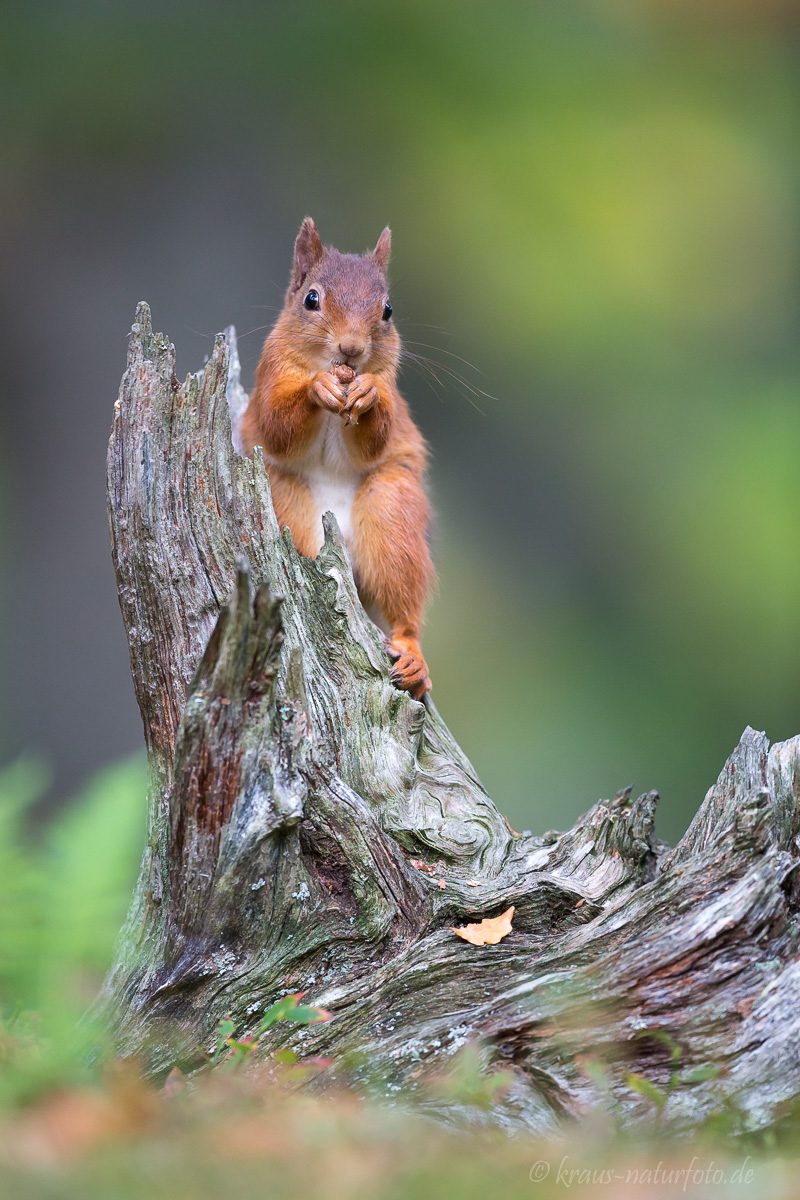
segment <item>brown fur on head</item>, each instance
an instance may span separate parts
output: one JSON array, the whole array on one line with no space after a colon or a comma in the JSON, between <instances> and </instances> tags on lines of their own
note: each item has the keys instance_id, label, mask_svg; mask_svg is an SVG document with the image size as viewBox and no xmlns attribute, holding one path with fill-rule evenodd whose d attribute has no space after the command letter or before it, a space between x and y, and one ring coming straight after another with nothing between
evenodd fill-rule
<instances>
[{"instance_id":1,"label":"brown fur on head","mask_svg":"<svg viewBox=\"0 0 800 1200\"><path fill-rule=\"evenodd\" d=\"M332 247L324 247L314 222L307 216L302 224L296 240L292 274L282 313L270 337L292 344L296 355L310 371L329 370L334 363L346 362L359 372L395 374L400 357L400 339L391 316L385 317L389 300L386 273L391 249L391 233L387 226L383 231L373 252L363 255L343 254ZM315 309L314 293L319 303Z\"/></svg>"}]
</instances>

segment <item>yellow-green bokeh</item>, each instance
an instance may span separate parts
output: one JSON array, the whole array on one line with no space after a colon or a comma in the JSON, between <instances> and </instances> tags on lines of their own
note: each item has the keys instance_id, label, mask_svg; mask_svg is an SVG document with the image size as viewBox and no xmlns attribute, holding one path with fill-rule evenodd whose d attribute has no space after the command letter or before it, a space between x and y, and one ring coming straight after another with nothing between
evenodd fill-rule
<instances>
[{"instance_id":1,"label":"yellow-green bokeh","mask_svg":"<svg viewBox=\"0 0 800 1200\"><path fill-rule=\"evenodd\" d=\"M265 230L289 252L295 225L310 211L327 239L348 250L366 247L387 220L394 229L394 310L409 345L464 376L429 390L425 375L407 370L405 388L432 445L440 586L425 635L438 705L512 823L537 830L564 826L598 797L626 784L663 792L662 832L679 835L747 722L783 738L800 727L797 353L797 83L790 10L780 5L628 2L335 4L145 6L79 5L17 11L6 44L8 231L56 164L155 187L170 160L199 160L228 181L232 221L238 212L237 163L265 163L260 203ZM264 277L263 304L278 304L283 280ZM246 370L257 359L259 334L242 343ZM186 228L199 216L187 187ZM169 328L186 370L180 328Z\"/></svg>"}]
</instances>

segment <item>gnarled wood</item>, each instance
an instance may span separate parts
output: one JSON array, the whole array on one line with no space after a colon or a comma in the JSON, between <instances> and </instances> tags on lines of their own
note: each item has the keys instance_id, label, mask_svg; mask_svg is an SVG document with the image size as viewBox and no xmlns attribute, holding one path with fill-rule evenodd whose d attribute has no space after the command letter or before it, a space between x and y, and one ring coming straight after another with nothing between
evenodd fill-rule
<instances>
[{"instance_id":1,"label":"gnarled wood","mask_svg":"<svg viewBox=\"0 0 800 1200\"><path fill-rule=\"evenodd\" d=\"M679 845L671 851L652 832L656 793L598 803L567 834L513 836L432 705L418 703L392 686L382 638L358 602L346 550L330 517L324 547L316 562L301 558L275 521L263 459L243 459L234 448L243 401L233 330L219 337L203 374L177 383L173 347L152 329L145 304L137 312L109 448L109 518L120 599L153 774L149 832L141 876L105 997L122 1051L141 1055L152 1072L203 1060L221 1016L231 1013L241 1035L256 1027L262 1010L290 990L333 1012L333 1021L303 1029L275 1025L259 1050L284 1042L300 1053L333 1057L331 1072L372 1079L405 1096L421 1089L468 1039L479 1042L485 1065L509 1068L513 1081L494 1106L496 1121L541 1130L596 1103L613 1103L624 1121L653 1111L631 1072L668 1094L663 1115L680 1125L727 1106L752 1128L766 1124L800 1091L800 1029L798 940L798 739L769 748L765 736L748 729ZM499 913L514 904L514 932L496 946L474 947L457 938L448 927Z\"/></svg>"}]
</instances>

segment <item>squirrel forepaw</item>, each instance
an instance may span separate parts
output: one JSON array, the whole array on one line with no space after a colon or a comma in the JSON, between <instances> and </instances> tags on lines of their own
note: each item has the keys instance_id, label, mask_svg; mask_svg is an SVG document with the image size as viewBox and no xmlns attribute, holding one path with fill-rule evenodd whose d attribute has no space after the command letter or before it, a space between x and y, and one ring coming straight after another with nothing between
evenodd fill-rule
<instances>
[{"instance_id":1,"label":"squirrel forepaw","mask_svg":"<svg viewBox=\"0 0 800 1200\"><path fill-rule=\"evenodd\" d=\"M348 423L357 424L358 416L370 410L380 400L380 393L375 376L369 373L364 373L357 376L348 386L346 399L342 412L348 419Z\"/></svg>"},{"instance_id":2,"label":"squirrel forepaw","mask_svg":"<svg viewBox=\"0 0 800 1200\"><path fill-rule=\"evenodd\" d=\"M326 409L335 413L341 413L345 402L345 391L337 378L329 372L319 371L313 378L310 385L309 394L313 402Z\"/></svg>"}]
</instances>

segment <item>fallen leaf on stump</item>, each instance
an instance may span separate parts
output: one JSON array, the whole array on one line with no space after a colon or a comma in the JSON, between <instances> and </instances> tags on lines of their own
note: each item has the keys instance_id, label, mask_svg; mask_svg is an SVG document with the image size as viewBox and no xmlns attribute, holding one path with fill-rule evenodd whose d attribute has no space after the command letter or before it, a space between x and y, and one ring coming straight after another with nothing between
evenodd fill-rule
<instances>
[{"instance_id":1,"label":"fallen leaf on stump","mask_svg":"<svg viewBox=\"0 0 800 1200\"><path fill-rule=\"evenodd\" d=\"M430 875L434 875L436 872L436 868L434 864L425 863L423 860L412 858L408 860L413 867Z\"/></svg>"},{"instance_id":2,"label":"fallen leaf on stump","mask_svg":"<svg viewBox=\"0 0 800 1200\"><path fill-rule=\"evenodd\" d=\"M450 927L458 936L474 945L496 944L512 931L512 918L515 910L513 906L497 917L483 919L480 923L470 924L463 927Z\"/></svg>"}]
</instances>

